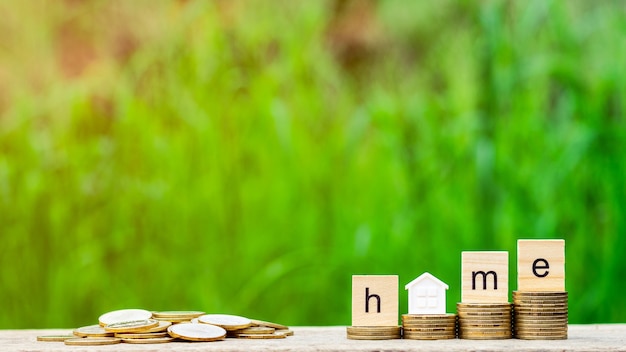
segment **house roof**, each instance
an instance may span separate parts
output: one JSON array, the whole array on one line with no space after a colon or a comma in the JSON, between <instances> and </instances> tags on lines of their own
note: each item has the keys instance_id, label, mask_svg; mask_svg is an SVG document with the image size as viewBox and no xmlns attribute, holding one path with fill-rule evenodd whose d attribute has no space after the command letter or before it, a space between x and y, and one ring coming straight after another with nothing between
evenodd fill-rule
<instances>
[{"instance_id":1,"label":"house roof","mask_svg":"<svg viewBox=\"0 0 626 352\"><path fill-rule=\"evenodd\" d=\"M431 274L427 272L425 272L407 284L405 286L406 291L407 290L411 287L426 279L429 279L434 281L438 284L442 286L447 290L449 288L448 285L443 282Z\"/></svg>"}]
</instances>

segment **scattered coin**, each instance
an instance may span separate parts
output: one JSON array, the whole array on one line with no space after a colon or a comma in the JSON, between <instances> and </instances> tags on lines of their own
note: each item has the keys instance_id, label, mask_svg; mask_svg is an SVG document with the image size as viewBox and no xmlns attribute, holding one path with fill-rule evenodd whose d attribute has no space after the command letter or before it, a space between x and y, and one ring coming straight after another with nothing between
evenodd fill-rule
<instances>
[{"instance_id":1,"label":"scattered coin","mask_svg":"<svg viewBox=\"0 0 626 352\"><path fill-rule=\"evenodd\" d=\"M168 327L172 325L172 323L168 321L159 321L157 326L155 326L144 331L141 331L145 333L162 332L166 332Z\"/></svg>"},{"instance_id":2,"label":"scattered coin","mask_svg":"<svg viewBox=\"0 0 626 352\"><path fill-rule=\"evenodd\" d=\"M153 312L153 318L184 318L188 320L195 318L196 318L205 314L205 312L199 311L157 311Z\"/></svg>"},{"instance_id":3,"label":"scattered coin","mask_svg":"<svg viewBox=\"0 0 626 352\"><path fill-rule=\"evenodd\" d=\"M217 314L206 315L201 311L159 311L151 312L140 309L126 309L102 314L99 318L99 324L80 327L75 329L72 335L54 335L37 337L37 341L67 341L71 345L96 345L115 344L120 342L138 344L164 343L174 341L178 338L189 341L211 341L222 340L226 337L247 338L281 339L295 334L286 325L258 320L253 321L247 318L233 315ZM122 320L131 317L146 317L145 319L129 320ZM169 320L177 321L182 319L186 322L175 325ZM201 325L197 316L204 316L205 321ZM229 330L219 326L216 324L221 324ZM247 335L258 335L258 337L251 337Z\"/></svg>"},{"instance_id":4,"label":"scattered coin","mask_svg":"<svg viewBox=\"0 0 626 352\"><path fill-rule=\"evenodd\" d=\"M251 322L253 326L262 326L271 327L277 330L285 330L289 329L287 326L280 324L277 323L251 319Z\"/></svg>"},{"instance_id":5,"label":"scattered coin","mask_svg":"<svg viewBox=\"0 0 626 352\"><path fill-rule=\"evenodd\" d=\"M272 334L274 333L276 329L269 327L255 326L254 326L242 329L233 331L233 333L238 334Z\"/></svg>"},{"instance_id":6,"label":"scattered coin","mask_svg":"<svg viewBox=\"0 0 626 352\"><path fill-rule=\"evenodd\" d=\"M104 328L99 325L91 325L89 326L79 327L73 331L73 334L80 337L113 337L113 332L107 332Z\"/></svg>"},{"instance_id":7,"label":"scattered coin","mask_svg":"<svg viewBox=\"0 0 626 352\"><path fill-rule=\"evenodd\" d=\"M122 340L118 338L110 337L90 337L86 338L76 338L68 339L64 341L65 345L84 346L107 345L118 344L122 342Z\"/></svg>"},{"instance_id":8,"label":"scattered coin","mask_svg":"<svg viewBox=\"0 0 626 352\"><path fill-rule=\"evenodd\" d=\"M220 314L209 314L198 317L200 323L215 325L223 328L229 331L242 329L253 326L253 324L251 320L247 318L239 316L234 315Z\"/></svg>"},{"instance_id":9,"label":"scattered coin","mask_svg":"<svg viewBox=\"0 0 626 352\"><path fill-rule=\"evenodd\" d=\"M147 319L145 320L139 320L122 322L110 324L104 327L105 331L112 332L141 332L159 325L159 321L152 319Z\"/></svg>"},{"instance_id":10,"label":"scattered coin","mask_svg":"<svg viewBox=\"0 0 626 352\"><path fill-rule=\"evenodd\" d=\"M286 338L286 335L282 334L275 334L271 333L273 334L241 334L237 337L239 338L250 339L279 339Z\"/></svg>"},{"instance_id":11,"label":"scattered coin","mask_svg":"<svg viewBox=\"0 0 626 352\"><path fill-rule=\"evenodd\" d=\"M123 339L147 339L154 338L169 337L169 334L166 332L158 332L156 333L115 333L115 337Z\"/></svg>"},{"instance_id":12,"label":"scattered coin","mask_svg":"<svg viewBox=\"0 0 626 352\"><path fill-rule=\"evenodd\" d=\"M275 334L282 334L286 336L294 336L294 332L292 330L288 329L280 329L275 331Z\"/></svg>"},{"instance_id":13,"label":"scattered coin","mask_svg":"<svg viewBox=\"0 0 626 352\"><path fill-rule=\"evenodd\" d=\"M174 341L175 339L171 337L160 337L156 338L136 339L123 339L121 340L125 343L136 344L151 344L166 343Z\"/></svg>"},{"instance_id":14,"label":"scattered coin","mask_svg":"<svg viewBox=\"0 0 626 352\"><path fill-rule=\"evenodd\" d=\"M144 320L150 319L152 317L152 313L149 311L141 309L125 309L109 312L104 314L99 317L99 321L100 325L108 325L116 323L131 321Z\"/></svg>"},{"instance_id":15,"label":"scattered coin","mask_svg":"<svg viewBox=\"0 0 626 352\"><path fill-rule=\"evenodd\" d=\"M213 325L205 324L182 323L180 324L173 325L168 328L168 333L173 337L191 341L212 341L223 340L226 336L226 330L221 327Z\"/></svg>"},{"instance_id":16,"label":"scattered coin","mask_svg":"<svg viewBox=\"0 0 626 352\"><path fill-rule=\"evenodd\" d=\"M42 336L37 336L37 341L48 342L62 342L68 339L76 338L76 336L74 335L44 335Z\"/></svg>"}]
</instances>

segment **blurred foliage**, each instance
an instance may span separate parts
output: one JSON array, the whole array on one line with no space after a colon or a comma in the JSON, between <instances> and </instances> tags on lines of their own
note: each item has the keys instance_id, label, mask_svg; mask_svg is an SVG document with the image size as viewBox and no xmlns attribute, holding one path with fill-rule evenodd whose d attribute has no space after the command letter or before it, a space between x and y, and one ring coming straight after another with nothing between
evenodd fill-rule
<instances>
[{"instance_id":1,"label":"blurred foliage","mask_svg":"<svg viewBox=\"0 0 626 352\"><path fill-rule=\"evenodd\" d=\"M511 288L515 289L516 240L520 238L566 238L570 323L623 322L626 261L620 259L626 249L626 9L622 1L403 1L399 0L255 1L29 1L0 3L0 242L0 328L74 327L93 323L100 313L119 308L192 309L238 314L295 325L349 324L351 274L399 274L401 286L427 270L449 284L448 311L459 301L460 259L462 250L510 250ZM406 294L401 290L400 310L406 312Z\"/></svg>"}]
</instances>

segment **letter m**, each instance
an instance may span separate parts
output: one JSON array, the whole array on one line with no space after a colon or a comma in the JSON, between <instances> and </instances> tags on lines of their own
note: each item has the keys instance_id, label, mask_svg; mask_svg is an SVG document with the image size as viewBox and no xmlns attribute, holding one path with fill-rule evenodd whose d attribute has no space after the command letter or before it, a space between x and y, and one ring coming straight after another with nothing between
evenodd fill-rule
<instances>
[{"instance_id":1,"label":"letter m","mask_svg":"<svg viewBox=\"0 0 626 352\"><path fill-rule=\"evenodd\" d=\"M473 271L472 274L472 290L476 290L476 276L481 275L482 275L483 283L483 290L487 290L487 276L491 274L492 275L493 275L494 286L494 290L497 290L497 276L496 272L492 271L489 271L485 273L484 271Z\"/></svg>"}]
</instances>

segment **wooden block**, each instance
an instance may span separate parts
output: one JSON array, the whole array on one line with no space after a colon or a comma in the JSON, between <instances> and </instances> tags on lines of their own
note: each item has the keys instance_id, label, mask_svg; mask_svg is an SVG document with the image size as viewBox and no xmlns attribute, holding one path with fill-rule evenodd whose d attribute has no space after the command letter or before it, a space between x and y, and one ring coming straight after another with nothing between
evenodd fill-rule
<instances>
[{"instance_id":1,"label":"wooden block","mask_svg":"<svg viewBox=\"0 0 626 352\"><path fill-rule=\"evenodd\" d=\"M557 240L518 240L518 291L565 291L565 241L561 239Z\"/></svg>"},{"instance_id":2,"label":"wooden block","mask_svg":"<svg viewBox=\"0 0 626 352\"><path fill-rule=\"evenodd\" d=\"M352 275L352 326L398 326L398 299L399 279L397 275Z\"/></svg>"},{"instance_id":3,"label":"wooden block","mask_svg":"<svg viewBox=\"0 0 626 352\"><path fill-rule=\"evenodd\" d=\"M462 268L461 301L464 303L504 303L508 302L508 251L495 251L475 252L471 252L462 252Z\"/></svg>"}]
</instances>

